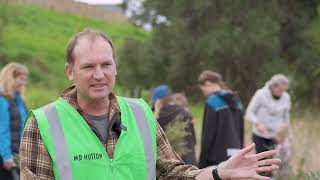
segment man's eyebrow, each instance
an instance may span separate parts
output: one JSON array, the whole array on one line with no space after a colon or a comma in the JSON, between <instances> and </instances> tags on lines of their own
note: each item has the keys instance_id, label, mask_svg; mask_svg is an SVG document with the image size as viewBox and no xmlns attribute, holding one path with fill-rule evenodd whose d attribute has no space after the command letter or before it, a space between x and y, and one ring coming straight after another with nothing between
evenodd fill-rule
<instances>
[{"instance_id":1,"label":"man's eyebrow","mask_svg":"<svg viewBox=\"0 0 320 180\"><path fill-rule=\"evenodd\" d=\"M82 66L86 66L94 64L90 62L85 62L79 65Z\"/></svg>"},{"instance_id":2,"label":"man's eyebrow","mask_svg":"<svg viewBox=\"0 0 320 180\"><path fill-rule=\"evenodd\" d=\"M112 58L107 58L105 59L106 61L102 63L108 63L114 61L114 59Z\"/></svg>"}]
</instances>

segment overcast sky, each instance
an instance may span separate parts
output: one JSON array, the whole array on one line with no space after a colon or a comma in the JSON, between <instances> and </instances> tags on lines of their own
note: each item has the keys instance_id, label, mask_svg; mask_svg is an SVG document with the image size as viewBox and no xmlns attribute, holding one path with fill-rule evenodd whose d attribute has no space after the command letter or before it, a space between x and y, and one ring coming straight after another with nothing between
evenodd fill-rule
<instances>
[{"instance_id":1,"label":"overcast sky","mask_svg":"<svg viewBox=\"0 0 320 180\"><path fill-rule=\"evenodd\" d=\"M122 0L76 0L74 1L84 2L90 4L117 4L122 3Z\"/></svg>"}]
</instances>

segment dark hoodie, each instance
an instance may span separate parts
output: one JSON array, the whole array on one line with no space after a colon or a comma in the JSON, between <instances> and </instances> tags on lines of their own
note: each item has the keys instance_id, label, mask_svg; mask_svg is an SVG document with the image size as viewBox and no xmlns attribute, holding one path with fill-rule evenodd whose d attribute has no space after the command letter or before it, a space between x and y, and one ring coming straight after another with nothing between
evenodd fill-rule
<instances>
[{"instance_id":1,"label":"dark hoodie","mask_svg":"<svg viewBox=\"0 0 320 180\"><path fill-rule=\"evenodd\" d=\"M216 165L228 159L234 152L243 147L244 132L244 128L243 113L240 101L234 94L224 91L218 91L213 94L208 96L206 100L205 107L203 123L202 132L201 152L200 157L199 164L199 168L204 168L212 165Z\"/></svg>"},{"instance_id":2,"label":"dark hoodie","mask_svg":"<svg viewBox=\"0 0 320 180\"><path fill-rule=\"evenodd\" d=\"M162 107L159 113L158 119L157 119L161 127L165 130L166 126L171 122L175 120L179 115L179 117L182 121L187 122L187 128L185 129L189 134L183 139L186 143L186 148L188 149L188 153L185 155L180 157L184 160L185 163L190 164L196 165L195 152L195 132L194 127L192 121L192 117L191 113L186 110L182 107L178 105L167 105L163 107Z\"/></svg>"}]
</instances>

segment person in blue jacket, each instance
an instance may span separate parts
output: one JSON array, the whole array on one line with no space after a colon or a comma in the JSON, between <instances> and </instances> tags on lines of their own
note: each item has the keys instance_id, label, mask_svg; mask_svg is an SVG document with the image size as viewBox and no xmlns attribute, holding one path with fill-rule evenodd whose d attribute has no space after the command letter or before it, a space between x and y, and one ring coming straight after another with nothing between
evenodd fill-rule
<instances>
[{"instance_id":1,"label":"person in blue jacket","mask_svg":"<svg viewBox=\"0 0 320 180\"><path fill-rule=\"evenodd\" d=\"M199 161L199 167L202 168L218 164L229 159L234 154L242 148L244 144L244 124L243 113L241 103L237 95L228 88L224 82L220 74L207 70L201 73L199 77L199 82L200 88L204 96L206 97L202 132L201 151Z\"/></svg>"},{"instance_id":2,"label":"person in blue jacket","mask_svg":"<svg viewBox=\"0 0 320 180\"><path fill-rule=\"evenodd\" d=\"M17 166L17 165L14 159L15 154L18 154L23 125L28 111L25 104L23 99L24 95L24 89L26 82L28 71L26 67L20 64L16 63L10 63L3 67L0 73L0 179L7 180L13 179L12 175L10 171L13 168Z\"/></svg>"}]
</instances>

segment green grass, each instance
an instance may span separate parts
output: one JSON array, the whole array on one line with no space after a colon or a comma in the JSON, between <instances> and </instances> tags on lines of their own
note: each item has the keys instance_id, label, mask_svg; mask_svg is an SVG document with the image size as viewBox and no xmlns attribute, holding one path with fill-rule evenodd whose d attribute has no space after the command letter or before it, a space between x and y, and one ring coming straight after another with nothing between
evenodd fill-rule
<instances>
[{"instance_id":1,"label":"green grass","mask_svg":"<svg viewBox=\"0 0 320 180\"><path fill-rule=\"evenodd\" d=\"M196 103L192 105L191 104L190 109L191 111L193 116L194 122L195 131L196 135L196 148L195 146L196 156L198 160L200 153L201 137L203 116L204 107L204 104L202 103Z\"/></svg>"},{"instance_id":2,"label":"green grass","mask_svg":"<svg viewBox=\"0 0 320 180\"><path fill-rule=\"evenodd\" d=\"M29 68L30 74L29 82L27 92L27 103L33 107L41 105L43 102L47 102L58 95L69 83L66 79L64 71L65 57L65 49L70 38L77 32L87 27L89 27L106 32L113 40L117 49L121 48L126 38L131 38L143 41L149 40L151 34L128 23L108 22L91 18L68 13L58 12L41 7L35 6L28 6L14 5L9 7L10 11L9 23L4 29L0 49L0 67L6 63L12 61L23 63Z\"/></svg>"}]
</instances>

